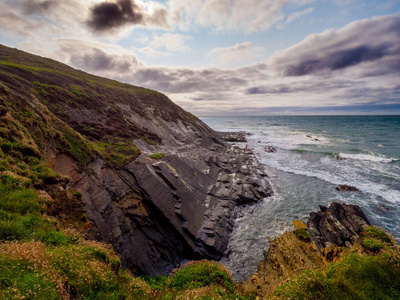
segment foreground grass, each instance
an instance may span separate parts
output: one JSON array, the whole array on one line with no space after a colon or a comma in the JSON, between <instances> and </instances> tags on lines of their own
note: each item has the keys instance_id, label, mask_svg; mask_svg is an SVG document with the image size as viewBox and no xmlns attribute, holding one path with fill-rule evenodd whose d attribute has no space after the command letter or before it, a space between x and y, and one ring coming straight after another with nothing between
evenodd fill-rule
<instances>
[{"instance_id":1,"label":"foreground grass","mask_svg":"<svg viewBox=\"0 0 400 300\"><path fill-rule=\"evenodd\" d=\"M50 218L43 214L46 210L46 205L52 205L45 201L36 190L10 184L0 184L0 299L192 299L196 297L200 299L247 299L249 298L236 295L233 280L228 270L220 264L207 261L192 262L177 270L170 277L160 276L152 278L135 278L128 271L121 268L121 262L109 245L93 241L84 240L76 231L62 228L61 224L54 218Z\"/></svg>"},{"instance_id":2,"label":"foreground grass","mask_svg":"<svg viewBox=\"0 0 400 300\"><path fill-rule=\"evenodd\" d=\"M317 271L306 271L287 283L278 288L274 295L274 298L283 299L336 299L340 300L345 299L400 299L400 254L398 250L391 249L385 253L377 256L362 256L356 253L352 253L346 256L343 261L331 265L325 274Z\"/></svg>"}]
</instances>

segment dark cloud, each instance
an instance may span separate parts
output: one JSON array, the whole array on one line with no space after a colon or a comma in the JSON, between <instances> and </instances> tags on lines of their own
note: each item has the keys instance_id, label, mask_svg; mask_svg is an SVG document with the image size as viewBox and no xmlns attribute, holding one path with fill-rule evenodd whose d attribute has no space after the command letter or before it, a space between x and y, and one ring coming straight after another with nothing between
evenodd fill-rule
<instances>
[{"instance_id":1,"label":"dark cloud","mask_svg":"<svg viewBox=\"0 0 400 300\"><path fill-rule=\"evenodd\" d=\"M123 26L128 23L133 24L141 24L143 21L143 15L138 7L134 1L128 0L119 0L116 2L104 2L94 6L91 11L91 20L87 23L91 28L97 31L102 31Z\"/></svg>"},{"instance_id":2,"label":"dark cloud","mask_svg":"<svg viewBox=\"0 0 400 300\"><path fill-rule=\"evenodd\" d=\"M301 93L323 93L327 91L334 90L339 90L346 89L359 86L364 84L355 81L347 80L334 79L324 80L322 77L321 80L303 81L288 83L276 84L272 84L264 86L254 86L244 90L244 94L249 95L274 94Z\"/></svg>"},{"instance_id":3,"label":"dark cloud","mask_svg":"<svg viewBox=\"0 0 400 300\"><path fill-rule=\"evenodd\" d=\"M390 47L387 47L390 45L382 45L379 47L369 47L364 45L352 49L348 49L335 52L331 53L328 57L326 57L319 59L304 61L296 65L288 66L285 72L285 76L299 76L311 74L325 69L334 70L338 70L364 62L373 61L381 58L387 54Z\"/></svg>"},{"instance_id":4,"label":"dark cloud","mask_svg":"<svg viewBox=\"0 0 400 300\"><path fill-rule=\"evenodd\" d=\"M400 14L387 16L378 17L367 20L356 21L341 29L336 31L326 31L320 34L310 36L298 44L274 56L270 61L271 67L284 76L300 76L314 74L323 71L334 71L339 70L364 63L376 62L381 74L389 74L400 71L400 63L390 64L385 64L382 60L391 58L395 61L400 61ZM372 64L368 66L375 69Z\"/></svg>"},{"instance_id":5,"label":"dark cloud","mask_svg":"<svg viewBox=\"0 0 400 300\"><path fill-rule=\"evenodd\" d=\"M273 94L290 93L293 91L291 87L287 86L271 87L264 87L260 86L262 87L253 87L246 89L244 93L247 95L267 94Z\"/></svg>"},{"instance_id":6,"label":"dark cloud","mask_svg":"<svg viewBox=\"0 0 400 300\"><path fill-rule=\"evenodd\" d=\"M91 8L91 15L90 19L87 23L92 30L99 32L103 32L123 27L127 25L154 25L163 27L167 27L167 13L165 9L161 7L157 9L150 15L141 7L136 4L134 0L118 0L114 2L103 2Z\"/></svg>"}]
</instances>

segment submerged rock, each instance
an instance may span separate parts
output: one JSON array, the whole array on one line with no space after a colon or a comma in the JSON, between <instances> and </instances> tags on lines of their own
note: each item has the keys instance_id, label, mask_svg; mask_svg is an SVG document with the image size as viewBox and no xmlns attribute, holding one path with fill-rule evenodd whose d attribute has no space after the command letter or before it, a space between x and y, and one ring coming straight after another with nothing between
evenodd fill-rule
<instances>
[{"instance_id":1,"label":"submerged rock","mask_svg":"<svg viewBox=\"0 0 400 300\"><path fill-rule=\"evenodd\" d=\"M277 152L276 148L275 148L271 146L267 147L264 148L265 152L270 153L276 153Z\"/></svg>"},{"instance_id":2,"label":"submerged rock","mask_svg":"<svg viewBox=\"0 0 400 300\"><path fill-rule=\"evenodd\" d=\"M338 185L336 188L337 191L359 191L356 187L347 185Z\"/></svg>"}]
</instances>

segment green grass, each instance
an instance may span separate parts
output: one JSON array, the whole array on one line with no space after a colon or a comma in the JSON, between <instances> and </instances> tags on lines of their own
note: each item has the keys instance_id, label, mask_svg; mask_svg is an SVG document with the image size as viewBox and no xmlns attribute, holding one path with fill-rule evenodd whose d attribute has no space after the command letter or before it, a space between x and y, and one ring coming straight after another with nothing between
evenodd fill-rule
<instances>
[{"instance_id":1,"label":"green grass","mask_svg":"<svg viewBox=\"0 0 400 300\"><path fill-rule=\"evenodd\" d=\"M278 288L274 295L281 299L336 299L340 300L345 299L400 299L400 256L399 252L389 251L390 252L377 256L361 256L355 253L351 253L338 263L331 264L326 274L316 271L305 271L287 283Z\"/></svg>"},{"instance_id":2,"label":"green grass","mask_svg":"<svg viewBox=\"0 0 400 300\"><path fill-rule=\"evenodd\" d=\"M157 154L152 154L148 156L152 159L154 159L158 160L163 158L164 157L166 156L162 153L155 153Z\"/></svg>"},{"instance_id":3,"label":"green grass","mask_svg":"<svg viewBox=\"0 0 400 300\"><path fill-rule=\"evenodd\" d=\"M382 243L373 239L365 239L362 244L364 248L370 251L376 252L385 247L386 246Z\"/></svg>"},{"instance_id":4,"label":"green grass","mask_svg":"<svg viewBox=\"0 0 400 300\"><path fill-rule=\"evenodd\" d=\"M230 292L234 292L235 291L233 282L232 278L226 268L219 264L208 261L201 261L197 262L192 262L187 264L176 273L167 283L168 287L179 291L184 290L190 288L198 288L208 286L214 284L222 287L226 289Z\"/></svg>"},{"instance_id":5,"label":"green grass","mask_svg":"<svg viewBox=\"0 0 400 300\"><path fill-rule=\"evenodd\" d=\"M385 243L389 245L393 245L393 244L389 236L382 230L378 228L372 226L368 226L362 234L365 237L374 238L383 243Z\"/></svg>"},{"instance_id":6,"label":"green grass","mask_svg":"<svg viewBox=\"0 0 400 300\"><path fill-rule=\"evenodd\" d=\"M139 156L141 152L139 148L131 141L125 142L113 142L109 143L101 142L93 143L93 145L96 150L107 163L114 166L121 167L133 161L137 157Z\"/></svg>"},{"instance_id":7,"label":"green grass","mask_svg":"<svg viewBox=\"0 0 400 300\"><path fill-rule=\"evenodd\" d=\"M54 226L55 221L41 215L42 211L47 209L48 204L39 198L37 193L34 189L18 188L12 185L0 184L0 241L40 241L49 245L61 245L74 244L78 242L79 237L75 235L70 235L63 232L58 232Z\"/></svg>"},{"instance_id":8,"label":"green grass","mask_svg":"<svg viewBox=\"0 0 400 300\"><path fill-rule=\"evenodd\" d=\"M310 236L307 230L302 228L300 229L296 229L294 232L297 237L301 240L308 242L310 242L311 241Z\"/></svg>"},{"instance_id":9,"label":"green grass","mask_svg":"<svg viewBox=\"0 0 400 300\"><path fill-rule=\"evenodd\" d=\"M37 192L32 189L15 189L12 185L8 185L0 184L0 209L12 213L18 213L22 215L27 213L38 214L40 211L40 207Z\"/></svg>"}]
</instances>

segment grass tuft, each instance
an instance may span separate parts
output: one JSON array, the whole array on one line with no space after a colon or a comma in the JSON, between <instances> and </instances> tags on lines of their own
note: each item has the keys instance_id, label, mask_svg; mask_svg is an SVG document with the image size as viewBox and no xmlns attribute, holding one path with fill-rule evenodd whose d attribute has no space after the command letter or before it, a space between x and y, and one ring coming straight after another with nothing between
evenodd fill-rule
<instances>
[{"instance_id":1,"label":"grass tuft","mask_svg":"<svg viewBox=\"0 0 400 300\"><path fill-rule=\"evenodd\" d=\"M158 160L163 158L164 157L166 156L162 153L155 153L157 154L152 154L148 156L152 159L154 159Z\"/></svg>"},{"instance_id":2,"label":"grass tuft","mask_svg":"<svg viewBox=\"0 0 400 300\"><path fill-rule=\"evenodd\" d=\"M301 229L296 229L294 232L297 237L301 240L308 242L312 241L311 240L310 236L307 230L306 229L300 228Z\"/></svg>"}]
</instances>

